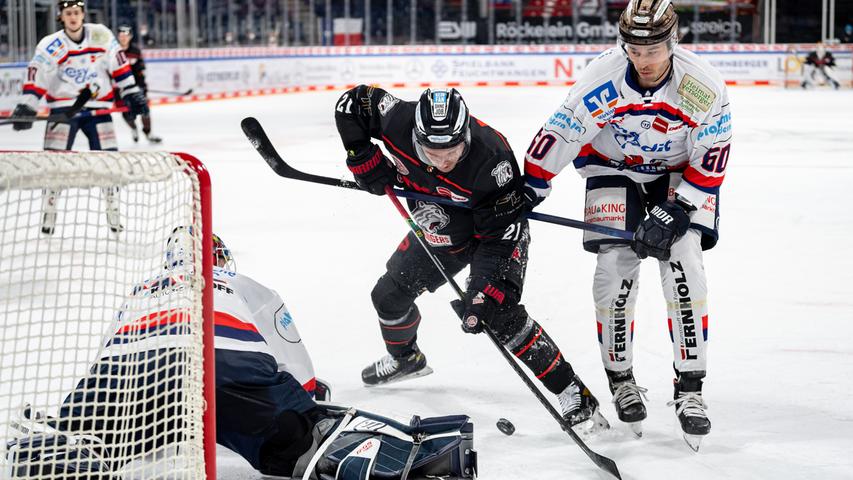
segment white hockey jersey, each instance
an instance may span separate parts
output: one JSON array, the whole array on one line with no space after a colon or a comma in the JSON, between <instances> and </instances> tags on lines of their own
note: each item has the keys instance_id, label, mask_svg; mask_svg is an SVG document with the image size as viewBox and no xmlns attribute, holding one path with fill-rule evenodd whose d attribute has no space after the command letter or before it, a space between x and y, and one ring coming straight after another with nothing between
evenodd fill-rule
<instances>
[{"instance_id":1,"label":"white hockey jersey","mask_svg":"<svg viewBox=\"0 0 853 480\"><path fill-rule=\"evenodd\" d=\"M83 39L78 43L70 39L63 30L44 37L38 44L33 58L28 66L27 77L23 87L23 101L35 110L41 98L45 98L49 108L67 107L73 104L81 89L88 86L93 93L93 99L86 104L86 108L106 108L111 106L114 98L113 84L117 85L123 94L135 92L137 88L130 65L111 31L103 25L86 23L83 27Z\"/></svg>"},{"instance_id":2,"label":"white hockey jersey","mask_svg":"<svg viewBox=\"0 0 853 480\"><path fill-rule=\"evenodd\" d=\"M215 349L262 353L274 357L280 371L287 371L309 391L313 391L315 386L313 365L290 313L277 293L246 276L215 267L213 272ZM136 285L117 315L113 334L101 351L100 358L124 355L154 349L190 346L193 340L188 327L188 317L192 304L192 296L187 294L191 286L181 268L173 268L156 277Z\"/></svg>"},{"instance_id":3,"label":"white hockey jersey","mask_svg":"<svg viewBox=\"0 0 853 480\"><path fill-rule=\"evenodd\" d=\"M710 195L716 195L723 180L729 155L731 136L731 117L727 92L723 79L711 65L692 52L675 46L669 78L653 90L640 87L631 75L632 66L621 48L611 48L600 55L589 64L582 77L571 89L563 104L551 115L532 142L525 156L525 181L543 198L550 193L551 179L571 162L583 177L611 175L624 175L637 182L649 182L666 173L681 172L683 177L675 192L700 208Z\"/></svg>"}]
</instances>

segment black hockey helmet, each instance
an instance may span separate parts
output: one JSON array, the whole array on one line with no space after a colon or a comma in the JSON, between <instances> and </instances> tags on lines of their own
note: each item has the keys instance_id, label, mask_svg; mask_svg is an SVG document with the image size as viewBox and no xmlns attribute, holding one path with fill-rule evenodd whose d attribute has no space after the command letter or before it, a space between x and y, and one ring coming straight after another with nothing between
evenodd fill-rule
<instances>
[{"instance_id":1,"label":"black hockey helmet","mask_svg":"<svg viewBox=\"0 0 853 480\"><path fill-rule=\"evenodd\" d=\"M444 149L453 147L463 142L470 142L470 117L466 104L456 89L432 89L428 88L422 93L415 110L415 138L418 144L424 147L434 149Z\"/></svg>"},{"instance_id":2,"label":"black hockey helmet","mask_svg":"<svg viewBox=\"0 0 853 480\"><path fill-rule=\"evenodd\" d=\"M133 29L131 25L127 24L123 24L118 27L117 32L119 33L123 33L128 35L133 36Z\"/></svg>"},{"instance_id":3,"label":"black hockey helmet","mask_svg":"<svg viewBox=\"0 0 853 480\"><path fill-rule=\"evenodd\" d=\"M619 18L619 37L622 42L635 45L650 45L668 41L677 41L678 17L674 10L671 0L631 0Z\"/></svg>"}]
</instances>

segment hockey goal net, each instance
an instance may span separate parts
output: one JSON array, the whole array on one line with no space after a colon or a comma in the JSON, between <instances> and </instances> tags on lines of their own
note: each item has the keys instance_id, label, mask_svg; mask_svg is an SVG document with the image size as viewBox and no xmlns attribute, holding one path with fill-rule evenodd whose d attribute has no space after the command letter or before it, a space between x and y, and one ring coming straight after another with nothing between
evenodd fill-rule
<instances>
[{"instance_id":1,"label":"hockey goal net","mask_svg":"<svg viewBox=\"0 0 853 480\"><path fill-rule=\"evenodd\" d=\"M210 208L209 176L201 162L185 154L117 152L0 152L0 479L110 479L155 478L188 479L215 478L215 450ZM56 212L50 229L45 226L47 209Z\"/></svg>"}]
</instances>

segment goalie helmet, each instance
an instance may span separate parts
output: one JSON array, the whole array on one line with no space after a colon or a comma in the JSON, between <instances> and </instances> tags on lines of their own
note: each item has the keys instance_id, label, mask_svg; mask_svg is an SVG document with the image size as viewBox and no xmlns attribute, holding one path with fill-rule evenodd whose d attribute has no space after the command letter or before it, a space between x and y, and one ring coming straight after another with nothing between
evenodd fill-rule
<instances>
[{"instance_id":1,"label":"goalie helmet","mask_svg":"<svg viewBox=\"0 0 853 480\"><path fill-rule=\"evenodd\" d=\"M470 118L466 104L457 90L452 88L450 89L427 89L422 93L415 110L415 138L417 143L423 147L434 149L445 149L453 147L463 142L470 143Z\"/></svg>"},{"instance_id":2,"label":"goalie helmet","mask_svg":"<svg viewBox=\"0 0 853 480\"><path fill-rule=\"evenodd\" d=\"M192 254L194 250L194 239L192 227L179 226L175 228L167 239L165 253L165 261L164 265L166 269L188 268L192 268L193 264Z\"/></svg>"},{"instance_id":3,"label":"goalie helmet","mask_svg":"<svg viewBox=\"0 0 853 480\"><path fill-rule=\"evenodd\" d=\"M650 45L668 41L677 42L678 16L674 10L671 0L631 0L619 18L619 39L624 43L636 45Z\"/></svg>"},{"instance_id":4,"label":"goalie helmet","mask_svg":"<svg viewBox=\"0 0 853 480\"><path fill-rule=\"evenodd\" d=\"M229 249L218 235L214 234L212 235L213 249L213 257L214 265L232 272L236 272L236 263Z\"/></svg>"}]
</instances>

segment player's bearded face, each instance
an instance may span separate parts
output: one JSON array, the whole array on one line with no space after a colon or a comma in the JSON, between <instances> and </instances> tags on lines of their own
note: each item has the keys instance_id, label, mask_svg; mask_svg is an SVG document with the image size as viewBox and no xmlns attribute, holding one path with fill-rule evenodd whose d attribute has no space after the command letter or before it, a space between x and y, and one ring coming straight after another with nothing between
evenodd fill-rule
<instances>
[{"instance_id":1,"label":"player's bearded face","mask_svg":"<svg viewBox=\"0 0 853 480\"><path fill-rule=\"evenodd\" d=\"M425 147L422 148L429 161L435 168L444 173L448 173L455 168L465 150L465 142L463 141L455 146L445 149L436 149Z\"/></svg>"},{"instance_id":2,"label":"player's bearded face","mask_svg":"<svg viewBox=\"0 0 853 480\"><path fill-rule=\"evenodd\" d=\"M655 86L663 79L669 68L670 64L670 57L671 53L666 42L650 45L641 45L625 44L625 50L630 60L634 66L638 74L640 82L644 86Z\"/></svg>"},{"instance_id":3,"label":"player's bearded face","mask_svg":"<svg viewBox=\"0 0 853 480\"><path fill-rule=\"evenodd\" d=\"M79 31L82 27L84 19L84 12L82 8L78 6L72 6L64 8L61 12L60 18L66 31L75 32Z\"/></svg>"}]
</instances>

